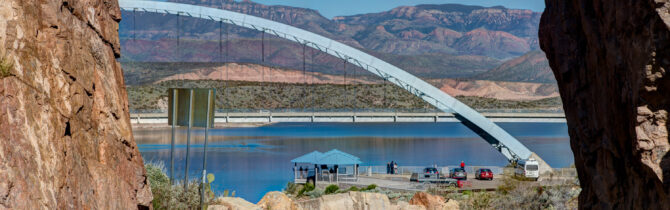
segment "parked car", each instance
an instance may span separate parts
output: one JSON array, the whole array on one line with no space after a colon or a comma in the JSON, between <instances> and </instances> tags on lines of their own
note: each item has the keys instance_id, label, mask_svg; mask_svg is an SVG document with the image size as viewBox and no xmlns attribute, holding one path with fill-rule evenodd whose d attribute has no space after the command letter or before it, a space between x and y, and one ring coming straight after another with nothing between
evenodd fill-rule
<instances>
[{"instance_id":1,"label":"parked car","mask_svg":"<svg viewBox=\"0 0 670 210\"><path fill-rule=\"evenodd\" d=\"M450 178L451 178L459 180L467 180L467 173L464 169L460 168L455 168L451 170L450 174Z\"/></svg>"},{"instance_id":2,"label":"parked car","mask_svg":"<svg viewBox=\"0 0 670 210\"><path fill-rule=\"evenodd\" d=\"M424 178L440 178L440 175L438 169L433 167L426 167L428 168L424 168Z\"/></svg>"},{"instance_id":3,"label":"parked car","mask_svg":"<svg viewBox=\"0 0 670 210\"><path fill-rule=\"evenodd\" d=\"M476 179L485 180L492 180L493 178L493 174L491 170L487 168L479 168L481 169L477 169L475 173L475 177Z\"/></svg>"}]
</instances>

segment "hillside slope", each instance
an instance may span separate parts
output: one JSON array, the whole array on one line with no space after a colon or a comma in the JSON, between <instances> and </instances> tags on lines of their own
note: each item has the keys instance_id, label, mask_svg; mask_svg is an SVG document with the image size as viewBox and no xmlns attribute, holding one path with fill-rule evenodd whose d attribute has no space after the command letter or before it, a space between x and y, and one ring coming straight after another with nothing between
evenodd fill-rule
<instances>
[{"instance_id":1,"label":"hillside slope","mask_svg":"<svg viewBox=\"0 0 670 210\"><path fill-rule=\"evenodd\" d=\"M528 53L522 56L508 61L495 68L480 74L473 77L473 79L501 81L526 82L551 83L556 83L556 81L545 54L541 51L537 50Z\"/></svg>"}]
</instances>

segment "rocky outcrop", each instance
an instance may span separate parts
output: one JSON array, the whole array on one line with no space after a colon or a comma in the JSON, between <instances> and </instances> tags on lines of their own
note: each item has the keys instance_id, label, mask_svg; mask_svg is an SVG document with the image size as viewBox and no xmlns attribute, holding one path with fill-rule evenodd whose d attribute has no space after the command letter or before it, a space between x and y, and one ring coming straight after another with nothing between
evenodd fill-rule
<instances>
[{"instance_id":1,"label":"rocky outcrop","mask_svg":"<svg viewBox=\"0 0 670 210\"><path fill-rule=\"evenodd\" d=\"M262 209L277 209L290 210L294 210L298 209L297 205L295 204L291 198L290 198L285 194L281 192L275 191L271 192L269 192L258 202L257 206Z\"/></svg>"},{"instance_id":2,"label":"rocky outcrop","mask_svg":"<svg viewBox=\"0 0 670 210\"><path fill-rule=\"evenodd\" d=\"M389 209L393 208L387 196L379 193L359 192L351 191L353 192L325 195L319 198L299 202L298 204L301 209L328 210L358 210L381 209Z\"/></svg>"},{"instance_id":3,"label":"rocky outcrop","mask_svg":"<svg viewBox=\"0 0 670 210\"><path fill-rule=\"evenodd\" d=\"M458 202L454 200L450 200L449 202L445 202L443 198L439 196L432 195L424 192L417 192L411 199L408 204L415 205L424 206L428 210L458 210L459 206Z\"/></svg>"},{"instance_id":4,"label":"rocky outcrop","mask_svg":"<svg viewBox=\"0 0 670 210\"><path fill-rule=\"evenodd\" d=\"M426 210L426 207L421 205L412 205L407 202L403 201L399 201L396 205L396 209L401 210Z\"/></svg>"},{"instance_id":5,"label":"rocky outcrop","mask_svg":"<svg viewBox=\"0 0 670 210\"><path fill-rule=\"evenodd\" d=\"M578 200L581 209L666 209L670 204L670 160L667 121L670 104L670 82L665 75L670 63L670 12L670 2L659 0L618 1L611 2L580 0L546 0L546 10L541 19L540 34L541 47L545 52L558 83L567 118L572 148L582 190Z\"/></svg>"},{"instance_id":6,"label":"rocky outcrop","mask_svg":"<svg viewBox=\"0 0 670 210\"><path fill-rule=\"evenodd\" d=\"M208 206L208 210L258 210L263 209L258 206L243 199L238 197L221 197L214 201L215 205L210 205ZM274 209L274 207L273 207L269 209Z\"/></svg>"},{"instance_id":7,"label":"rocky outcrop","mask_svg":"<svg viewBox=\"0 0 670 210\"><path fill-rule=\"evenodd\" d=\"M116 0L0 0L0 49L1 59L13 64L0 79L0 208L29 209L133 209L149 207L152 198L142 161L131 132L127 98L120 64L116 60L120 55L118 26L121 16Z\"/></svg>"}]
</instances>

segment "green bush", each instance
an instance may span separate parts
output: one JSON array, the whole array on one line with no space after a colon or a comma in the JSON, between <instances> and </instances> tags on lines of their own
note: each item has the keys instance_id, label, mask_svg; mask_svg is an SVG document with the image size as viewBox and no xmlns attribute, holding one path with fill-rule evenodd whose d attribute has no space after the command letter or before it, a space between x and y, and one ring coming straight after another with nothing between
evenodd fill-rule
<instances>
[{"instance_id":1,"label":"green bush","mask_svg":"<svg viewBox=\"0 0 670 210\"><path fill-rule=\"evenodd\" d=\"M296 194L298 190L299 187L297 186L300 186L292 182L288 182L286 187L285 189L285 193L288 194Z\"/></svg>"},{"instance_id":2,"label":"green bush","mask_svg":"<svg viewBox=\"0 0 670 210\"><path fill-rule=\"evenodd\" d=\"M146 163L145 168L147 172L147 176L154 199L153 199L152 204L154 209L195 209L200 208L200 181L196 179L191 180L188 184L185 192L183 185L178 182L173 185L170 185L169 178L165 172L165 166L161 163ZM214 192L213 194L208 182L205 186L205 192L211 200L214 196Z\"/></svg>"},{"instance_id":3,"label":"green bush","mask_svg":"<svg viewBox=\"0 0 670 210\"><path fill-rule=\"evenodd\" d=\"M469 190L466 190L461 193L464 195L470 196L474 193L473 192Z\"/></svg>"},{"instance_id":4,"label":"green bush","mask_svg":"<svg viewBox=\"0 0 670 210\"><path fill-rule=\"evenodd\" d=\"M514 179L509 177L510 176L506 176L502 179L502 183L498 186L497 191L502 194L505 195L514 190L518 185L519 184L517 180Z\"/></svg>"},{"instance_id":5,"label":"green bush","mask_svg":"<svg viewBox=\"0 0 670 210\"><path fill-rule=\"evenodd\" d=\"M315 188L315 186L311 183L306 183L302 189L298 192L298 196L302 196L303 195L307 192L313 191Z\"/></svg>"},{"instance_id":6,"label":"green bush","mask_svg":"<svg viewBox=\"0 0 670 210\"><path fill-rule=\"evenodd\" d=\"M369 185L364 189L366 191L373 190L377 188L377 185L373 184Z\"/></svg>"},{"instance_id":7,"label":"green bush","mask_svg":"<svg viewBox=\"0 0 670 210\"><path fill-rule=\"evenodd\" d=\"M11 74L11 70L13 69L14 65L14 64L8 57L7 58L5 53L1 53L0 56L0 78L4 78L10 76Z\"/></svg>"},{"instance_id":8,"label":"green bush","mask_svg":"<svg viewBox=\"0 0 670 210\"><path fill-rule=\"evenodd\" d=\"M360 189L355 186L351 186L347 191L359 191Z\"/></svg>"},{"instance_id":9,"label":"green bush","mask_svg":"<svg viewBox=\"0 0 670 210\"><path fill-rule=\"evenodd\" d=\"M316 188L308 192L304 193L306 195L311 197L312 198L316 198L320 197L324 194L324 190L319 188Z\"/></svg>"},{"instance_id":10,"label":"green bush","mask_svg":"<svg viewBox=\"0 0 670 210\"><path fill-rule=\"evenodd\" d=\"M474 195L472 201L472 205L473 209L489 209L492 201L491 194L487 193L478 193Z\"/></svg>"},{"instance_id":11,"label":"green bush","mask_svg":"<svg viewBox=\"0 0 670 210\"><path fill-rule=\"evenodd\" d=\"M339 189L340 188L336 185L332 185L332 184L328 186L327 186L325 190L325 194L332 194L338 191Z\"/></svg>"}]
</instances>

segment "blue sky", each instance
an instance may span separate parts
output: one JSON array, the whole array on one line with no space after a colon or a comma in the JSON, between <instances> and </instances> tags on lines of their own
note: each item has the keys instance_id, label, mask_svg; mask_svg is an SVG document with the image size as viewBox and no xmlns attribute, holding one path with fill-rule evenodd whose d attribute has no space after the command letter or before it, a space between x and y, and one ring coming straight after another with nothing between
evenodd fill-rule
<instances>
[{"instance_id":1,"label":"blue sky","mask_svg":"<svg viewBox=\"0 0 670 210\"><path fill-rule=\"evenodd\" d=\"M469 5L492 6L496 6L501 5L509 8L528 9L539 12L543 11L545 6L543 0L251 0L259 3L271 5L283 5L310 8L317 10L323 15L328 18L339 16L379 12L386 11L399 6L409 6L421 4L439 4L456 3Z\"/></svg>"}]
</instances>

